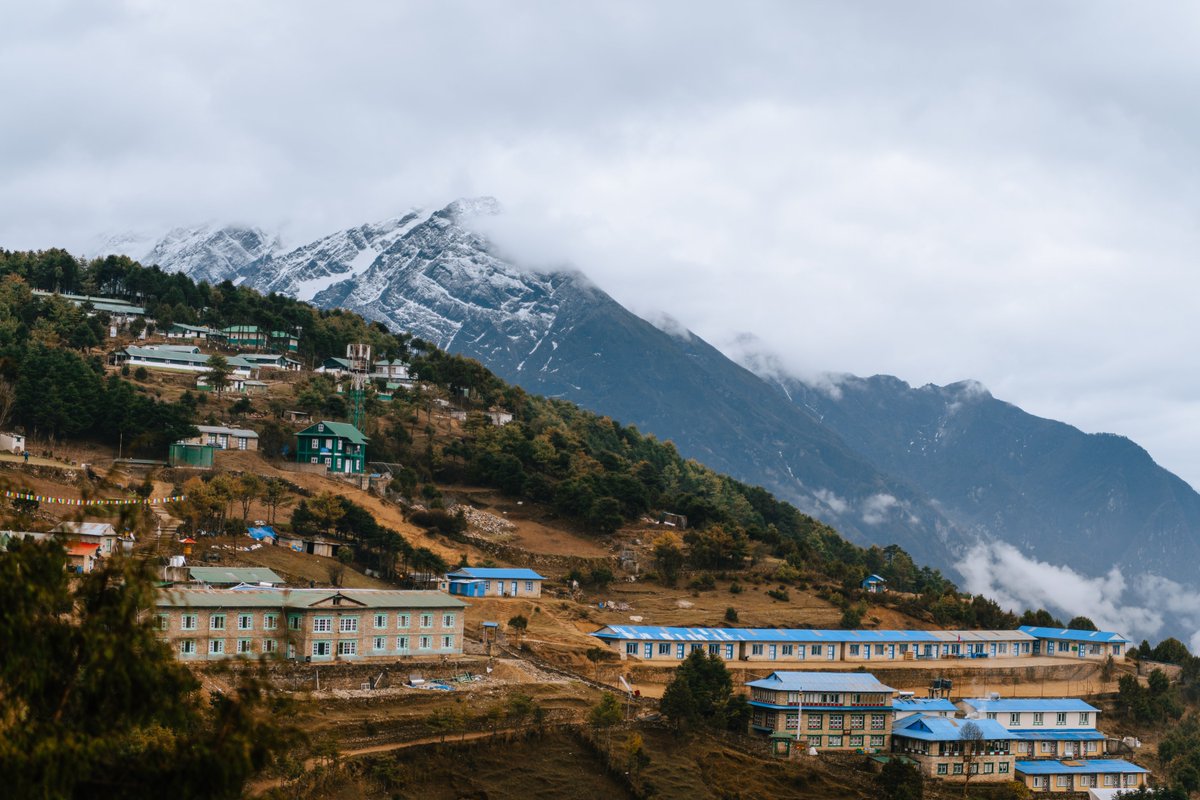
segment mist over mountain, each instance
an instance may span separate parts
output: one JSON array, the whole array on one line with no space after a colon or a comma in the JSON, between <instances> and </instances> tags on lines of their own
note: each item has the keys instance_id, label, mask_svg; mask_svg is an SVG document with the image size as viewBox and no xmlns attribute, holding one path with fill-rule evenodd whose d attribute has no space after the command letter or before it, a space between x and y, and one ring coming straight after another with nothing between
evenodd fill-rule
<instances>
[{"instance_id":1,"label":"mist over mountain","mask_svg":"<svg viewBox=\"0 0 1200 800\"><path fill-rule=\"evenodd\" d=\"M1085 433L1062 422L1040 419L994 397L976 381L917 388L890 376L794 376L768 355L746 346L733 360L668 317L653 324L632 314L576 270L534 271L501 257L471 222L500 212L494 199L458 201L433 212L414 210L384 221L347 229L285 252L267 232L245 227L177 229L138 258L209 281L226 280L311 300L321 307L344 307L481 361L501 377L536 393L564 398L675 443L681 453L787 499L860 543L900 544L918 559L972 582L993 581L1007 552L986 549L1004 543L1029 562L1060 566L1084 576L1104 576L1115 567L1127 578L1117 595L1142 575L1189 583L1200 552L1200 495L1127 438ZM990 585L990 590L1025 600L1018 586ZM1086 598L1047 597L1044 602L1066 605Z\"/></svg>"}]
</instances>

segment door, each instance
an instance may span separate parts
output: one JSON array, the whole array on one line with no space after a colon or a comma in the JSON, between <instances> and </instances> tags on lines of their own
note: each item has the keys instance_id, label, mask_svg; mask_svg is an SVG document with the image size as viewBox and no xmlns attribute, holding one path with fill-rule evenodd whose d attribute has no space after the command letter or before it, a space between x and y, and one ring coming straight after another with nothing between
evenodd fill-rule
<instances>
[{"instance_id":1,"label":"door","mask_svg":"<svg viewBox=\"0 0 1200 800\"><path fill-rule=\"evenodd\" d=\"M865 655L865 660L870 660L872 652L872 644L867 644L863 646L863 651Z\"/></svg>"},{"instance_id":2,"label":"door","mask_svg":"<svg viewBox=\"0 0 1200 800\"><path fill-rule=\"evenodd\" d=\"M806 645L801 644L797 646L797 660L805 660L806 656Z\"/></svg>"},{"instance_id":3,"label":"door","mask_svg":"<svg viewBox=\"0 0 1200 800\"><path fill-rule=\"evenodd\" d=\"M769 653L769 660L776 660L777 656L777 645L771 644L768 649Z\"/></svg>"},{"instance_id":4,"label":"door","mask_svg":"<svg viewBox=\"0 0 1200 800\"><path fill-rule=\"evenodd\" d=\"M990 645L990 657L996 657L997 653L997 644L993 642Z\"/></svg>"},{"instance_id":5,"label":"door","mask_svg":"<svg viewBox=\"0 0 1200 800\"><path fill-rule=\"evenodd\" d=\"M835 660L836 650L836 645L830 644L827 648L827 660L831 661Z\"/></svg>"},{"instance_id":6,"label":"door","mask_svg":"<svg viewBox=\"0 0 1200 800\"><path fill-rule=\"evenodd\" d=\"M896 644L888 644L888 657L891 661L895 659L896 649Z\"/></svg>"},{"instance_id":7,"label":"door","mask_svg":"<svg viewBox=\"0 0 1200 800\"><path fill-rule=\"evenodd\" d=\"M516 596L518 592L518 583L515 579L511 583L511 595Z\"/></svg>"},{"instance_id":8,"label":"door","mask_svg":"<svg viewBox=\"0 0 1200 800\"><path fill-rule=\"evenodd\" d=\"M1086 646L1081 643L1078 647L1078 658L1082 659L1086 657Z\"/></svg>"}]
</instances>

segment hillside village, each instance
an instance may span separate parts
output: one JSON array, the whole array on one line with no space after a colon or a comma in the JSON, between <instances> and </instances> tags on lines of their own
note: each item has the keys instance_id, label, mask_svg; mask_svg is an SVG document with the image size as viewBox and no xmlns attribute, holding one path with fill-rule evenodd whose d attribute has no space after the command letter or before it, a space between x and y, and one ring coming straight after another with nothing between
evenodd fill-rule
<instances>
[{"instance_id":1,"label":"hillside village","mask_svg":"<svg viewBox=\"0 0 1200 800\"><path fill-rule=\"evenodd\" d=\"M959 596L944 578L912 565L903 551L856 548L794 510L750 533L735 520L783 514L772 502L669 457L611 421L586 418L566 407L529 405L519 392L488 388L423 343L347 341L312 349L307 328L243 319L221 326L154 318L152 304L121 297L35 289L30 293L90 332L75 349L144 398L192 410L195 422L163 435L114 442L7 426L0 464L9 511L0 551L60 541L75 581L125 558L146 563L157 582L154 607L143 609L156 637L214 693L232 685L218 666L265 664L270 682L297 703L291 720L316 743L255 782L252 794L316 798L334 790L373 796L437 794L430 786L448 780L464 792L475 780L442 761L443 747L470 755L484 772L490 753L523 753L534 730L560 741L527 756L568 763L558 744L577 741L597 778L576 796L679 796L695 777L678 774L689 757L724 766L719 778L705 768L699 796L871 797L892 763L914 767L928 782L926 796L1022 797L1040 793L1097 798L1168 781L1154 750L1163 730L1132 719L1119 707L1120 687L1179 678L1179 666L1160 665L1121 632L1072 626L1034 609L1019 617L980 598ZM728 732L692 723L693 757L680 753L683 722L703 713L679 711L677 672L718 668L731 684ZM554 413L613 442L604 453L573 442L567 425L524 440L520 432ZM633 473L658 489L658 503L609 464L624 448L646 455ZM535 463L576 477L542 489ZM780 532L786 519L806 533L798 546ZM662 487L690 480L697 489L668 497ZM483 457L470 449L482 441L496 447Z\"/></svg>"}]
</instances>

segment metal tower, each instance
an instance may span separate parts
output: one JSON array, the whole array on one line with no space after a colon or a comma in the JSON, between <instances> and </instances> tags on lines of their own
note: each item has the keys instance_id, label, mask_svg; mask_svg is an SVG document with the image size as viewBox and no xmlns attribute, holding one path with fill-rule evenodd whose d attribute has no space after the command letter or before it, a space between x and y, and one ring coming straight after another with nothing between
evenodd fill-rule
<instances>
[{"instance_id":1,"label":"metal tower","mask_svg":"<svg viewBox=\"0 0 1200 800\"><path fill-rule=\"evenodd\" d=\"M346 356L350 366L351 387L349 399L350 403L350 421L353 426L361 431L363 427L364 417L364 399L365 389L371 365L371 348L370 344L357 343L347 345Z\"/></svg>"}]
</instances>

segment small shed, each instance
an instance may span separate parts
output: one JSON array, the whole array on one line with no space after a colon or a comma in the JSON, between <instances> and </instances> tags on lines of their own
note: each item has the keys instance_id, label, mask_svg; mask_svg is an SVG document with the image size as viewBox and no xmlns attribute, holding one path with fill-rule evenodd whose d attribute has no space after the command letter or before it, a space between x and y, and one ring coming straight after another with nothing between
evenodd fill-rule
<instances>
[{"instance_id":1,"label":"small shed","mask_svg":"<svg viewBox=\"0 0 1200 800\"><path fill-rule=\"evenodd\" d=\"M494 568L464 567L446 575L449 585L450 594L477 597L493 596L502 597L540 597L542 585L545 578L531 569L523 568ZM478 584L482 584L482 590L478 589Z\"/></svg>"},{"instance_id":2,"label":"small shed","mask_svg":"<svg viewBox=\"0 0 1200 800\"><path fill-rule=\"evenodd\" d=\"M213 468L215 449L212 445L202 444L191 444L178 442L170 445L168 463L173 467L189 467L203 469Z\"/></svg>"},{"instance_id":3,"label":"small shed","mask_svg":"<svg viewBox=\"0 0 1200 800\"><path fill-rule=\"evenodd\" d=\"M864 578L861 584L861 588L869 593L882 593L887 591L887 580L876 574L872 574Z\"/></svg>"},{"instance_id":4,"label":"small shed","mask_svg":"<svg viewBox=\"0 0 1200 800\"><path fill-rule=\"evenodd\" d=\"M67 546L68 568L71 572L82 573L90 573L94 568L100 557L98 552L100 548L99 544L79 542L72 542Z\"/></svg>"}]
</instances>

